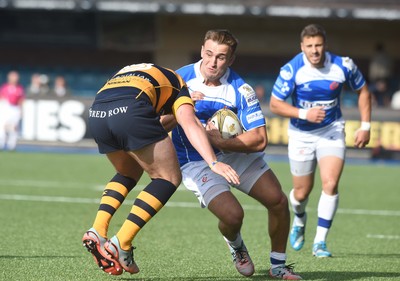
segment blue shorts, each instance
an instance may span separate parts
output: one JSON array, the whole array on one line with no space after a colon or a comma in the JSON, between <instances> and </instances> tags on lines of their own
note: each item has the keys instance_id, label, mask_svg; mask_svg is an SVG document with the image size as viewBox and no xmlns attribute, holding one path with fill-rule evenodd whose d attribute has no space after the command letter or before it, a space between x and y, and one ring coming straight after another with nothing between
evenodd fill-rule
<instances>
[{"instance_id":1,"label":"blue shorts","mask_svg":"<svg viewBox=\"0 0 400 281\"><path fill-rule=\"evenodd\" d=\"M119 150L130 151L137 150L166 138L168 134L162 126L158 115L148 99L144 97L138 98L134 97L104 102L94 102L92 106L89 110L89 116L88 121L89 131L98 145L99 152L103 154L113 152Z\"/></svg>"}]
</instances>

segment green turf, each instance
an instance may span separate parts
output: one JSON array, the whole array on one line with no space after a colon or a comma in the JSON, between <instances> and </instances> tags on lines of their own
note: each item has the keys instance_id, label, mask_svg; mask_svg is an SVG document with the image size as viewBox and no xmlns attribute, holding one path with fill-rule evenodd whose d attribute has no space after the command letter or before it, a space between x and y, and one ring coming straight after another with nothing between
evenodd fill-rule
<instances>
[{"instance_id":1,"label":"green turf","mask_svg":"<svg viewBox=\"0 0 400 281\"><path fill-rule=\"evenodd\" d=\"M104 184L113 176L113 169L103 156L78 154L7 153L3 152L0 157L0 280L225 280L246 280L236 272L231 262L227 248L217 229L216 219L206 210L198 208L196 199L191 193L181 188L175 193L165 208L139 233L134 242L136 247L135 256L141 272L135 275L108 276L98 269L89 253L81 245L81 236L92 224ZM317 202L320 191L320 181L316 180L316 189L312 194L309 205L309 219L304 249L296 253L288 246L288 263L294 262L296 271L307 280L400 280L400 170L398 165L355 165L349 164L345 167L340 187L341 199L338 212L328 239L328 245L334 256L330 259L316 259L311 256L311 244L315 231ZM245 220L242 233L256 267L256 274L249 280L267 280L269 244L266 212L253 200L235 192L245 207ZM278 176L286 192L290 190L291 182L287 162L270 162L271 166ZM114 218L109 232L114 234L121 225L129 210L137 191L133 191ZM148 179L144 178L139 184L144 186Z\"/></svg>"}]
</instances>

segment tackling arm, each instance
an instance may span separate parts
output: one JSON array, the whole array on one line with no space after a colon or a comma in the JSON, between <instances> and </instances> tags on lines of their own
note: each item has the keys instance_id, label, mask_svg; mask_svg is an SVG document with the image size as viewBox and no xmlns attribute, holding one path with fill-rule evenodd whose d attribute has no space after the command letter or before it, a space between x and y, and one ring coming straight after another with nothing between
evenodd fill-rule
<instances>
[{"instance_id":1,"label":"tackling arm","mask_svg":"<svg viewBox=\"0 0 400 281\"><path fill-rule=\"evenodd\" d=\"M214 172L224 177L228 182L236 184L240 184L239 177L234 169L230 166L224 163L217 161L217 158L209 141L205 130L203 126L194 113L193 106L189 104L182 104L177 110L176 115L176 119L178 123L183 129L188 139L195 149L196 149L212 170Z\"/></svg>"}]
</instances>

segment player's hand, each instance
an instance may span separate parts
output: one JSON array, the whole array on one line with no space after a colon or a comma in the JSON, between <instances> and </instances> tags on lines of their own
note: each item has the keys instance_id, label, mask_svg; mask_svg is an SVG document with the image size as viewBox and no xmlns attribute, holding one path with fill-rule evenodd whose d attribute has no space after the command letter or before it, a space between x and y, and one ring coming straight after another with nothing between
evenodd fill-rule
<instances>
[{"instance_id":1,"label":"player's hand","mask_svg":"<svg viewBox=\"0 0 400 281\"><path fill-rule=\"evenodd\" d=\"M232 184L239 185L240 183L239 177L235 170L229 165L226 164L222 162L218 162L212 166L211 169L214 172L224 177L228 182Z\"/></svg>"},{"instance_id":2,"label":"player's hand","mask_svg":"<svg viewBox=\"0 0 400 281\"><path fill-rule=\"evenodd\" d=\"M204 99L205 95L201 92L197 91L194 91L190 93L191 97L194 102Z\"/></svg>"},{"instance_id":3,"label":"player's hand","mask_svg":"<svg viewBox=\"0 0 400 281\"><path fill-rule=\"evenodd\" d=\"M307 116L306 114L307 121L314 123L320 123L324 120L326 113L322 106L316 106L318 107L314 107L307 110Z\"/></svg>"},{"instance_id":4,"label":"player's hand","mask_svg":"<svg viewBox=\"0 0 400 281\"><path fill-rule=\"evenodd\" d=\"M369 130L365 130L357 129L355 133L354 147L359 148L363 148L369 143L370 137L370 132Z\"/></svg>"},{"instance_id":5,"label":"player's hand","mask_svg":"<svg viewBox=\"0 0 400 281\"><path fill-rule=\"evenodd\" d=\"M208 138L210 142L214 147L219 148L220 148L220 146L219 144L224 141L221 134L214 124L210 121L208 121L206 127L205 127Z\"/></svg>"}]
</instances>

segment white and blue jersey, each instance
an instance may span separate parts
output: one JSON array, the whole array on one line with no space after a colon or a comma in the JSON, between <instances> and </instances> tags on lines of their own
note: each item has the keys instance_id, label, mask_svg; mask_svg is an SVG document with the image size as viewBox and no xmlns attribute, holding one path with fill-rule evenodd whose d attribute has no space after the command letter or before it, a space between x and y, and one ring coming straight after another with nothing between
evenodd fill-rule
<instances>
[{"instance_id":1,"label":"white and blue jersey","mask_svg":"<svg viewBox=\"0 0 400 281\"><path fill-rule=\"evenodd\" d=\"M350 58L338 56L328 52L326 52L324 67L320 68L316 68L311 65L303 53L298 54L288 63L281 68L280 73L275 83L272 91L272 95L279 100L285 100L291 97L293 106L304 109L308 109L317 106L323 106L326 111L326 116L322 122L318 124L295 118L291 118L290 121L293 126L304 131L309 131L324 127L341 118L342 114L340 106L340 95L345 84L354 91L360 90L366 82L362 74Z\"/></svg>"},{"instance_id":2,"label":"white and blue jersey","mask_svg":"<svg viewBox=\"0 0 400 281\"><path fill-rule=\"evenodd\" d=\"M190 92L197 91L202 92L205 96L203 100L196 101L195 106L195 113L204 126L214 113L221 108L228 108L237 114L243 128L246 131L259 127L265 126L265 119L258 100L252 87L246 83L239 75L230 69L228 69L224 76L220 79L221 85L214 87L207 86L203 83L204 79L200 72L200 68L201 60L199 62L182 67L176 71L186 82ZM198 161L203 160L201 156L191 144L187 138L182 128L178 125L172 132L172 139L176 149L180 165L182 166L187 163L193 161ZM215 149L215 153L220 152Z\"/></svg>"}]
</instances>

